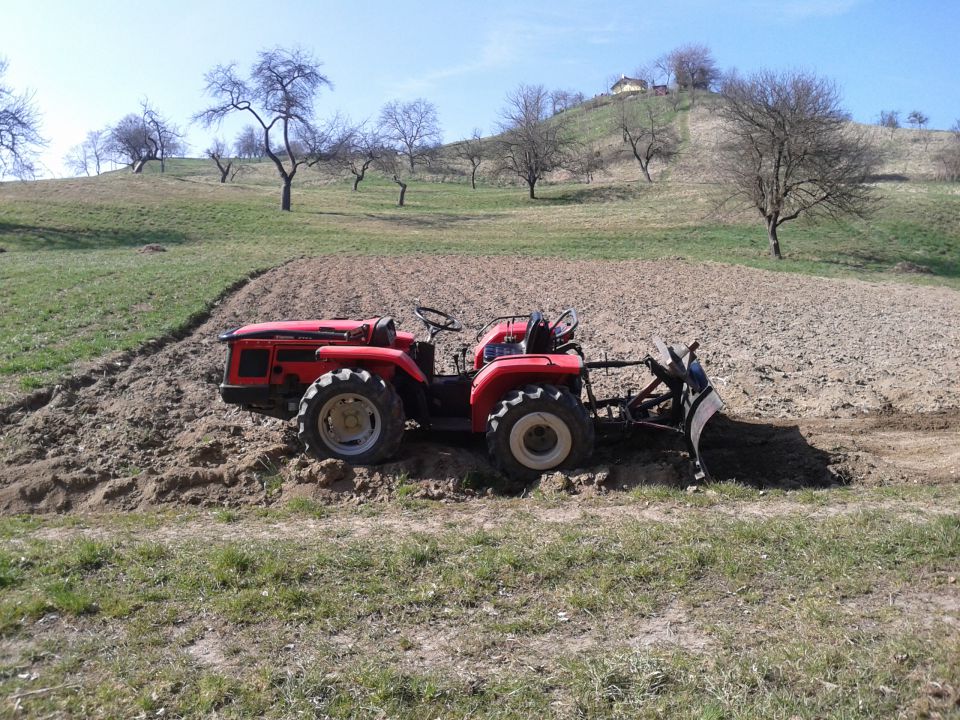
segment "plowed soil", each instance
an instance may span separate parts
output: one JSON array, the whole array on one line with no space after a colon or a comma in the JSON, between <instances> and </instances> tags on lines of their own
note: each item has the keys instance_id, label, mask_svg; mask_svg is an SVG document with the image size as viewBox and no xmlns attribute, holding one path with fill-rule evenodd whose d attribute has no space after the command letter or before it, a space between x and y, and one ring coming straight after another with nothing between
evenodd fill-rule
<instances>
[{"instance_id":1,"label":"plowed soil","mask_svg":"<svg viewBox=\"0 0 960 720\"><path fill-rule=\"evenodd\" d=\"M703 444L712 475L760 486L800 487L841 483L954 482L960 466L960 293L947 289L817 278L718 265L680 262L603 262L430 256L393 258L328 257L297 261L259 276L213 309L209 318L184 339L150 347L138 355L105 363L46 399L0 410L0 512L144 507L163 503L262 504L303 496L326 502L359 502L398 496L459 499L508 489L489 464L482 438L429 435L410 429L398 458L385 466L351 469L335 461L318 462L304 456L292 423L255 416L220 402L217 392L226 352L215 336L225 329L263 320L394 315L402 329L422 333L410 309L418 303L443 309L462 319L467 332L438 336L438 361L452 370L454 355L490 317L541 309L554 318L567 306L577 307L582 321L578 334L589 359L640 357L652 350L652 334L674 342L700 340L703 363L727 404L726 415L710 425ZM541 483L587 492L616 492L645 482L684 486L694 481L682 445L673 438L641 434L599 447L592 466L565 476L546 476ZM601 395L640 386L647 378L640 373L596 376Z\"/></svg>"}]
</instances>

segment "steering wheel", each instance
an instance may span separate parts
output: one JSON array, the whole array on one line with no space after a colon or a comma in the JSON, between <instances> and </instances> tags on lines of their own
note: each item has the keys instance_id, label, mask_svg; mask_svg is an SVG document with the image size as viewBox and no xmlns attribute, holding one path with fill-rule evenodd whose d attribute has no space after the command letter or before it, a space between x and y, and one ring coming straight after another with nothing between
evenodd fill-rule
<instances>
[{"instance_id":1,"label":"steering wheel","mask_svg":"<svg viewBox=\"0 0 960 720\"><path fill-rule=\"evenodd\" d=\"M440 331L461 332L463 328L462 324L458 319L447 313L431 308L420 306L416 306L413 311L415 316L428 328L430 340L432 341L434 336ZM441 322L432 318L440 318Z\"/></svg>"},{"instance_id":2,"label":"steering wheel","mask_svg":"<svg viewBox=\"0 0 960 720\"><path fill-rule=\"evenodd\" d=\"M559 316L550 329L551 333L554 338L561 338L570 335L578 326L579 322L577 313L575 309L571 307L566 310Z\"/></svg>"}]
</instances>

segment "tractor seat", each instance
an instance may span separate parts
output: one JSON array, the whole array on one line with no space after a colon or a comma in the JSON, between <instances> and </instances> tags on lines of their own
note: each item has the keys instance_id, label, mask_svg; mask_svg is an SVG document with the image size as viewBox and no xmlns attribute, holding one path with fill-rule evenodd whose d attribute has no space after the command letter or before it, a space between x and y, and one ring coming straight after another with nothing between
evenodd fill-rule
<instances>
[{"instance_id":1,"label":"tractor seat","mask_svg":"<svg viewBox=\"0 0 960 720\"><path fill-rule=\"evenodd\" d=\"M384 316L377 321L371 334L368 345L376 347L394 347L397 334L395 320L389 316Z\"/></svg>"},{"instance_id":2,"label":"tractor seat","mask_svg":"<svg viewBox=\"0 0 960 720\"><path fill-rule=\"evenodd\" d=\"M516 343L488 343L483 350L483 360L484 364L498 357L525 354L542 354L549 353L552 349L552 339L549 324L539 311L533 311L528 321L523 342Z\"/></svg>"},{"instance_id":3,"label":"tractor seat","mask_svg":"<svg viewBox=\"0 0 960 720\"><path fill-rule=\"evenodd\" d=\"M523 343L524 352L527 354L545 354L550 352L553 348L552 337L549 324L541 312L535 311L531 313L527 326Z\"/></svg>"}]
</instances>

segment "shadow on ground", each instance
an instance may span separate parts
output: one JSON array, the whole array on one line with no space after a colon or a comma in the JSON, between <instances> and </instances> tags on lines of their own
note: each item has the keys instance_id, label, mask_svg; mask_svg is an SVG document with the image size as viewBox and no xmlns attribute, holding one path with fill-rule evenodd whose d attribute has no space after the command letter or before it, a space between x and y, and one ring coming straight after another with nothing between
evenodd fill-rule
<instances>
[{"instance_id":1,"label":"shadow on ground","mask_svg":"<svg viewBox=\"0 0 960 720\"><path fill-rule=\"evenodd\" d=\"M701 444L701 454L713 479L717 481L733 481L761 488L797 489L804 487L819 488L846 484L847 480L831 468L839 460L831 454L810 444L797 425L742 420L721 416L711 421L705 431Z\"/></svg>"},{"instance_id":2,"label":"shadow on ground","mask_svg":"<svg viewBox=\"0 0 960 720\"><path fill-rule=\"evenodd\" d=\"M147 244L178 245L186 242L188 238L182 233L165 230L143 230L133 231L68 229L11 223L0 221L0 238L8 249L16 249L30 251L55 250L78 250L107 249L142 246Z\"/></svg>"}]
</instances>

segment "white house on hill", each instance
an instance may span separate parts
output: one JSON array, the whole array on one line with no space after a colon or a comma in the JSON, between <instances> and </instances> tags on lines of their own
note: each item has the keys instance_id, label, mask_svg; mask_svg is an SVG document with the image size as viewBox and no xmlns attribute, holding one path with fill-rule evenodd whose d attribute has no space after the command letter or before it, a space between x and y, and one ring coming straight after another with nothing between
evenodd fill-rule
<instances>
[{"instance_id":1,"label":"white house on hill","mask_svg":"<svg viewBox=\"0 0 960 720\"><path fill-rule=\"evenodd\" d=\"M648 88L648 84L644 79L632 78L621 75L621 77L611 88L612 93L617 94L627 92L645 92Z\"/></svg>"}]
</instances>

